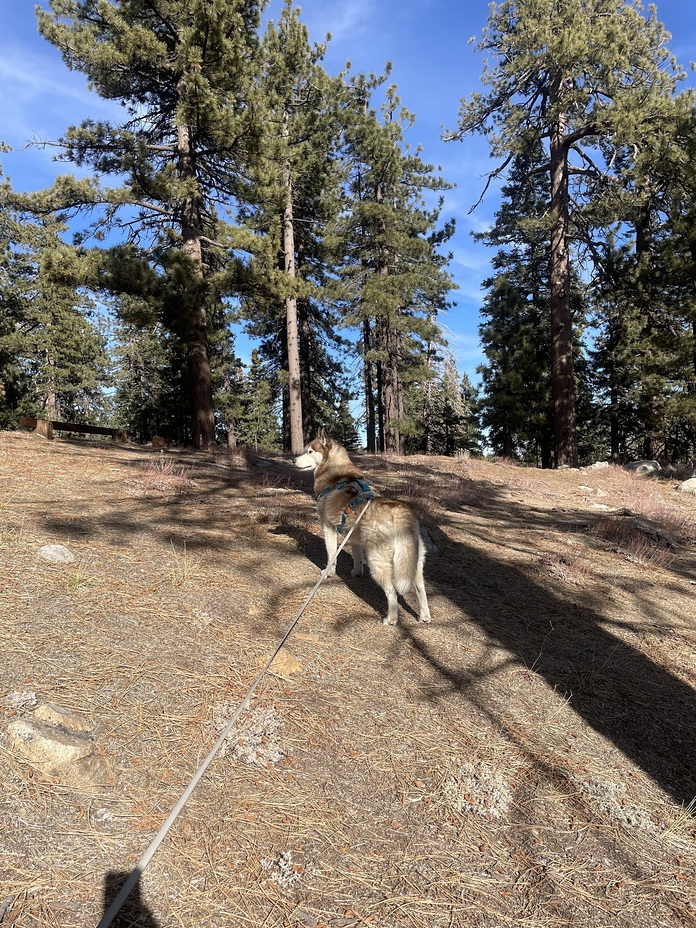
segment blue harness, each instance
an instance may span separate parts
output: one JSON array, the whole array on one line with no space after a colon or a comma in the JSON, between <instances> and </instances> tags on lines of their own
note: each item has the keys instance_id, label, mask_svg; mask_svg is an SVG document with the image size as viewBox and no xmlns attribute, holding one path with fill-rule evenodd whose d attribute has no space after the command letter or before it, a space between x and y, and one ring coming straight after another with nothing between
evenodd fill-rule
<instances>
[{"instance_id":1,"label":"blue harness","mask_svg":"<svg viewBox=\"0 0 696 928\"><path fill-rule=\"evenodd\" d=\"M346 522L349 515L354 512L363 504L375 498L379 495L370 488L369 484L362 480L356 478L350 481L341 481L326 489L317 495L318 500L331 492L346 489L356 489L356 496L351 500L343 510L341 523L337 527L337 533L344 534L346 530Z\"/></svg>"}]
</instances>

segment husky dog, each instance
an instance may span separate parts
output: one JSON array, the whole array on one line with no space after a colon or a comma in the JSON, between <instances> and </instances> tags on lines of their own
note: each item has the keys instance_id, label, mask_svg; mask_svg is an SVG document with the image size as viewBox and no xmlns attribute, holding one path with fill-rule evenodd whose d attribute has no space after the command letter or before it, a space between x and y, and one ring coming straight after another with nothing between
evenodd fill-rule
<instances>
[{"instance_id":1,"label":"husky dog","mask_svg":"<svg viewBox=\"0 0 696 928\"><path fill-rule=\"evenodd\" d=\"M329 563L337 551L339 533L347 530L346 519L370 499L369 507L351 536L353 563L352 576L362 576L366 560L372 577L383 589L387 597L388 611L382 622L388 625L396 625L398 613L397 594L404 594L415 588L419 602L419 622L430 622L431 618L423 578L425 551L416 515L406 503L382 498L370 489L360 472L351 461L345 448L330 438L322 428L317 437L294 462L299 469L314 471L314 487ZM335 575L335 562L326 576Z\"/></svg>"}]
</instances>

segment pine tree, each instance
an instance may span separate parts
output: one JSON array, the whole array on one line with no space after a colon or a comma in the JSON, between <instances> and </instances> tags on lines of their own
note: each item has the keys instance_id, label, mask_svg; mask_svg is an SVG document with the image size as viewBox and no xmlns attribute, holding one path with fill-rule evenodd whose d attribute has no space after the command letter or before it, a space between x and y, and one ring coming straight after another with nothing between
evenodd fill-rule
<instances>
[{"instance_id":1,"label":"pine tree","mask_svg":"<svg viewBox=\"0 0 696 928\"><path fill-rule=\"evenodd\" d=\"M549 237L543 221L549 198L549 186L539 169L544 155L539 144L514 158L507 183L501 188L502 203L491 231L474 236L498 250L491 263L496 275L483 282L488 291L481 313L483 318L479 328L482 346L489 363L480 367L483 385L482 423L489 431L489 439L494 452L505 457L524 457L531 451L544 468L551 466L553 455L553 423L550 362L551 357L550 328Z\"/></svg>"},{"instance_id":2,"label":"pine tree","mask_svg":"<svg viewBox=\"0 0 696 928\"><path fill-rule=\"evenodd\" d=\"M189 433L190 403L186 380L187 370L185 347L178 338L162 328L161 324L155 320L146 325L141 320L139 324L120 322L115 326L112 339L115 365L115 380L114 409L117 425L126 430L131 437L142 442L149 442L155 434L173 443L184 444ZM128 312L122 308L121 313L127 316Z\"/></svg>"},{"instance_id":3,"label":"pine tree","mask_svg":"<svg viewBox=\"0 0 696 928\"><path fill-rule=\"evenodd\" d=\"M55 420L65 419L93 423L97 421L103 406L103 391L109 380L108 362L104 335L99 331L92 302L72 286L55 283L46 272L42 259L45 252L58 246L66 226L50 214L37 221L15 206L21 199L6 180L0 188L0 272L2 283L0 302L0 419L4 427L15 425L20 414Z\"/></svg>"},{"instance_id":4,"label":"pine tree","mask_svg":"<svg viewBox=\"0 0 696 928\"><path fill-rule=\"evenodd\" d=\"M424 191L440 191L448 185L434 173L434 167L422 161L419 150L411 152L403 139L404 128L414 119L402 106L393 85L386 90L380 118L369 106L370 97L386 78L352 77L345 87L344 130L344 155L348 168L345 209L334 232L334 242L342 257L338 299L343 308L346 324L360 329L364 370L368 449L403 453L406 435L415 428L405 415L404 395L411 378L422 375L421 356L427 345L443 338L434 320L437 312L447 307L448 292L454 285L446 269L448 259L437 251L453 232L452 222L438 228L442 200L430 208L424 200Z\"/></svg>"},{"instance_id":5,"label":"pine tree","mask_svg":"<svg viewBox=\"0 0 696 928\"><path fill-rule=\"evenodd\" d=\"M248 226L266 237L267 249L253 262L252 270L263 285L245 300L245 312L250 321L250 332L266 340L266 349L276 346L275 364L282 382L285 447L298 454L315 427L317 397L313 396L322 372L331 369L330 352L340 343L334 331L335 321L322 296L322 284L327 272L322 232L337 210L335 80L330 79L321 64L327 43L310 45L307 30L290 0L285 1L278 23L269 21L262 43L262 75L257 90L257 107L264 124L262 152L253 179L249 203L242 213Z\"/></svg>"},{"instance_id":6,"label":"pine tree","mask_svg":"<svg viewBox=\"0 0 696 928\"><path fill-rule=\"evenodd\" d=\"M208 318L217 297L216 286L235 286L227 264L228 249L254 246L225 218L253 155L257 129L248 101L255 70L260 3L255 0L219 2L171 0L156 4L124 0L117 5L96 0L51 0L50 9L37 12L40 33L60 50L68 67L85 72L93 88L103 97L119 101L126 110L122 124L85 120L80 127L71 127L59 141L62 159L95 173L80 180L70 176L58 178L50 191L33 199L35 209L50 206L72 212L101 207L91 231L101 238L111 230L149 248L161 270L169 325L186 343L192 422L190 432L195 447L208 447L215 439L208 338ZM121 186L106 188L99 179L112 175L122 180ZM217 281L210 269L221 268L228 272Z\"/></svg>"},{"instance_id":7,"label":"pine tree","mask_svg":"<svg viewBox=\"0 0 696 928\"><path fill-rule=\"evenodd\" d=\"M652 10L646 22L638 2L613 3L607 0L509 0L493 7L479 47L491 56L484 66L482 83L490 88L487 94L476 93L461 103L458 129L445 137L451 141L479 131L488 137L492 155L503 160L490 176L500 175L510 162L536 140L545 142L548 159L545 169L550 183L549 235L552 372L556 465L578 464L571 296L570 245L582 227L570 192L581 198L588 176L600 177L605 168L592 149L617 150L629 146L650 148L654 137L652 125L679 75L666 48L667 35Z\"/></svg>"},{"instance_id":8,"label":"pine tree","mask_svg":"<svg viewBox=\"0 0 696 928\"><path fill-rule=\"evenodd\" d=\"M242 402L243 410L238 423L238 440L240 444L259 450L276 451L282 447L278 418L275 412L276 398L259 352L255 349L252 353L250 370L244 386Z\"/></svg>"},{"instance_id":9,"label":"pine tree","mask_svg":"<svg viewBox=\"0 0 696 928\"><path fill-rule=\"evenodd\" d=\"M210 339L211 351L211 370L214 393L214 404L217 426L222 438L231 451L237 450L237 424L243 411L243 365L235 350L235 341L231 327L236 315L228 306L220 302L213 316L212 330Z\"/></svg>"}]
</instances>

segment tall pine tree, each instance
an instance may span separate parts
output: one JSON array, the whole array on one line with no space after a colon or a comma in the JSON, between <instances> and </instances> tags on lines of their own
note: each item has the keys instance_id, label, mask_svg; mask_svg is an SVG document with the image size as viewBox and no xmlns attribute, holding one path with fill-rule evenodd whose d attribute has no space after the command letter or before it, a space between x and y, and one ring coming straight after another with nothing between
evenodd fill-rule
<instances>
[{"instance_id":1,"label":"tall pine tree","mask_svg":"<svg viewBox=\"0 0 696 928\"><path fill-rule=\"evenodd\" d=\"M80 127L70 127L58 142L62 159L94 173L80 180L70 176L58 178L51 190L33 200L35 208L53 207L72 211L101 209L92 231L103 237L109 230L150 249L169 288L163 320L186 344L191 410L191 439L196 448L212 445L215 435L208 338L209 317L217 297L211 268L219 267L236 248L253 246L224 218L252 159L259 126L249 107L250 87L256 71L257 35L261 5L257 0L165 0L157 4L126 0L116 4L93 0L51 0L50 9L37 12L40 33L60 50L67 65L86 74L95 92L124 106L123 119L117 123L85 120ZM118 186L104 187L101 177L115 177ZM233 273L217 283L234 287ZM122 278L132 278L135 272L123 272Z\"/></svg>"}]
</instances>

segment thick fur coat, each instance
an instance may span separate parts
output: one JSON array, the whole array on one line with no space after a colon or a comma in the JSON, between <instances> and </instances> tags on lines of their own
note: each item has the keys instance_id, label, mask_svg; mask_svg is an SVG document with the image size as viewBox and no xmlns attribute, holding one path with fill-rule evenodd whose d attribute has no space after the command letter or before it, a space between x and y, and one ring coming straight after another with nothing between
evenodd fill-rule
<instances>
[{"instance_id":1,"label":"thick fur coat","mask_svg":"<svg viewBox=\"0 0 696 928\"><path fill-rule=\"evenodd\" d=\"M423 578L425 550L420 534L418 519L412 509L405 503L375 496L350 538L353 557L353 576L361 576L366 562L372 577L382 588L387 598L388 610L383 624L395 625L398 617L397 595L415 590L418 597L420 622L429 622L431 618ZM352 462L345 448L321 430L317 438L309 444L302 455L295 459L295 465L302 470L313 470L317 505L329 563L335 555L339 541L338 528L342 524L347 507L350 513L345 524L347 532L365 503L358 506L353 515L349 505L362 493L358 482L365 479ZM335 562L328 571L328 575L335 574Z\"/></svg>"}]
</instances>

